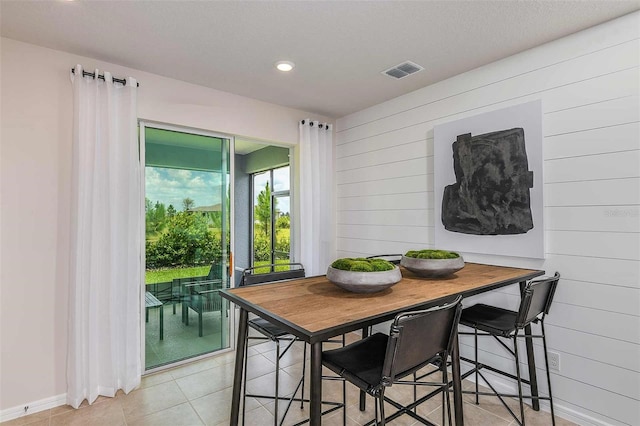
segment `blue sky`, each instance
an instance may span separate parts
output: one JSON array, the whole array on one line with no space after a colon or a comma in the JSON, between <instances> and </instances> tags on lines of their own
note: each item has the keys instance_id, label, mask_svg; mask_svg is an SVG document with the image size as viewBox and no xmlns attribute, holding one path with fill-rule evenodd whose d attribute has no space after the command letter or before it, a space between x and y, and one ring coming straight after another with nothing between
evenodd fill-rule
<instances>
[{"instance_id":1,"label":"blue sky","mask_svg":"<svg viewBox=\"0 0 640 426\"><path fill-rule=\"evenodd\" d=\"M219 173L151 167L146 167L145 171L146 191L146 197L155 204L158 201L162 203L167 207L172 204L177 211L183 210L183 199L190 198L194 200L196 207L214 205L220 203L221 198L220 189L221 177Z\"/></svg>"},{"instance_id":2,"label":"blue sky","mask_svg":"<svg viewBox=\"0 0 640 426\"><path fill-rule=\"evenodd\" d=\"M154 204L158 201L168 207L171 203L177 211L183 211L183 199L190 198L195 201L195 207L207 206L219 204L221 199L220 189L221 177L219 173L154 167L145 167L146 198ZM282 190L289 187L288 176L288 170L274 173L274 186L276 190ZM268 178L268 173L255 175L255 183L257 190L254 196L254 203L257 202L257 194L265 185ZM289 212L289 199L279 199L278 209L283 212Z\"/></svg>"},{"instance_id":3,"label":"blue sky","mask_svg":"<svg viewBox=\"0 0 640 426\"><path fill-rule=\"evenodd\" d=\"M289 167L284 167L279 169L274 169L274 188L271 190L280 191L289 189L290 185L289 178ZM254 205L257 204L257 198L259 193L266 185L269 180L269 172L265 172L254 175L254 184L256 189L254 193ZM284 198L279 198L277 208L282 212L290 212L290 199Z\"/></svg>"}]
</instances>

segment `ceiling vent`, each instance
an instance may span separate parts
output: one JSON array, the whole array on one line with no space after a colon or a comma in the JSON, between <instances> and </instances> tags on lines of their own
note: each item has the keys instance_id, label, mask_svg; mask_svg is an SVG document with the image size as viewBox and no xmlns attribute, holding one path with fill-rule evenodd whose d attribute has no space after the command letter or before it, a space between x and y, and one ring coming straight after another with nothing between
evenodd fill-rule
<instances>
[{"instance_id":1,"label":"ceiling vent","mask_svg":"<svg viewBox=\"0 0 640 426\"><path fill-rule=\"evenodd\" d=\"M423 67L410 61L405 61L405 62L390 68L381 73L384 74L392 78L397 79L401 79L424 69Z\"/></svg>"}]
</instances>

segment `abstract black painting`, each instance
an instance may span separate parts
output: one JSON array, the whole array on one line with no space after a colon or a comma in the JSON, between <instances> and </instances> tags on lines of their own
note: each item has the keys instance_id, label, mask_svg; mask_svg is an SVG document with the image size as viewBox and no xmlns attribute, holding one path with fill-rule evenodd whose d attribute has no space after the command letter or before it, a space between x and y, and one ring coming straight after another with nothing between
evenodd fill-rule
<instances>
[{"instance_id":1,"label":"abstract black painting","mask_svg":"<svg viewBox=\"0 0 640 426\"><path fill-rule=\"evenodd\" d=\"M427 192L427 201L433 200L434 247L442 249L478 254L481 261L495 261L483 256L492 255L541 259L545 258L542 105L540 99L472 115L464 114L456 120L435 124L433 131L433 198Z\"/></svg>"},{"instance_id":2,"label":"abstract black painting","mask_svg":"<svg viewBox=\"0 0 640 426\"><path fill-rule=\"evenodd\" d=\"M474 136L470 133L458 135L456 141L452 143L453 163L456 182L445 187L442 201L441 220L446 230L459 233L479 235L509 235L526 233L534 227L530 203L530 190L533 186L533 172L529 170L525 142L525 134L523 128L513 128Z\"/></svg>"}]
</instances>

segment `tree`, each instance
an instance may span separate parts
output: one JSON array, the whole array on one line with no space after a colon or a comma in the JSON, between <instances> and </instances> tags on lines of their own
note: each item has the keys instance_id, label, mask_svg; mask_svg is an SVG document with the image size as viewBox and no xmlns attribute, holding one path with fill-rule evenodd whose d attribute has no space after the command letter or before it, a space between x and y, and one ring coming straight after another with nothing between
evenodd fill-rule
<instances>
[{"instance_id":1,"label":"tree","mask_svg":"<svg viewBox=\"0 0 640 426\"><path fill-rule=\"evenodd\" d=\"M188 211L194 207L195 205L195 201L192 199L187 197L183 199L183 211Z\"/></svg>"},{"instance_id":2,"label":"tree","mask_svg":"<svg viewBox=\"0 0 640 426\"><path fill-rule=\"evenodd\" d=\"M166 210L164 205L158 201L154 206L149 199L145 198L145 231L146 235L154 235L158 233L163 230L166 223Z\"/></svg>"},{"instance_id":3,"label":"tree","mask_svg":"<svg viewBox=\"0 0 640 426\"><path fill-rule=\"evenodd\" d=\"M254 219L258 222L259 228L265 236L270 235L271 221L271 190L267 181L266 187L258 195L257 205L254 208Z\"/></svg>"},{"instance_id":4,"label":"tree","mask_svg":"<svg viewBox=\"0 0 640 426\"><path fill-rule=\"evenodd\" d=\"M176 211L173 205L171 203L167 208L166 213L168 218L169 218L173 217L176 213Z\"/></svg>"}]
</instances>

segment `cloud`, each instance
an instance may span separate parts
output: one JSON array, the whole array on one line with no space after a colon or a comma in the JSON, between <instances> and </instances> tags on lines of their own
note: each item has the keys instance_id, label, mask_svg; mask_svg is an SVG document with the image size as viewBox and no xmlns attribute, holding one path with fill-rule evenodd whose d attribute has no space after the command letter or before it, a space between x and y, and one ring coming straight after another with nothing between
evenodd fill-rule
<instances>
[{"instance_id":1,"label":"cloud","mask_svg":"<svg viewBox=\"0 0 640 426\"><path fill-rule=\"evenodd\" d=\"M150 199L153 203L158 202L165 204L165 206L172 205L178 210L182 209L183 199L190 198L194 200L196 206L203 206L212 205L220 203L222 198L221 177L220 173L187 170L181 169L172 169L153 167L146 167L145 172L146 198ZM226 187L224 191L226 196Z\"/></svg>"}]
</instances>

